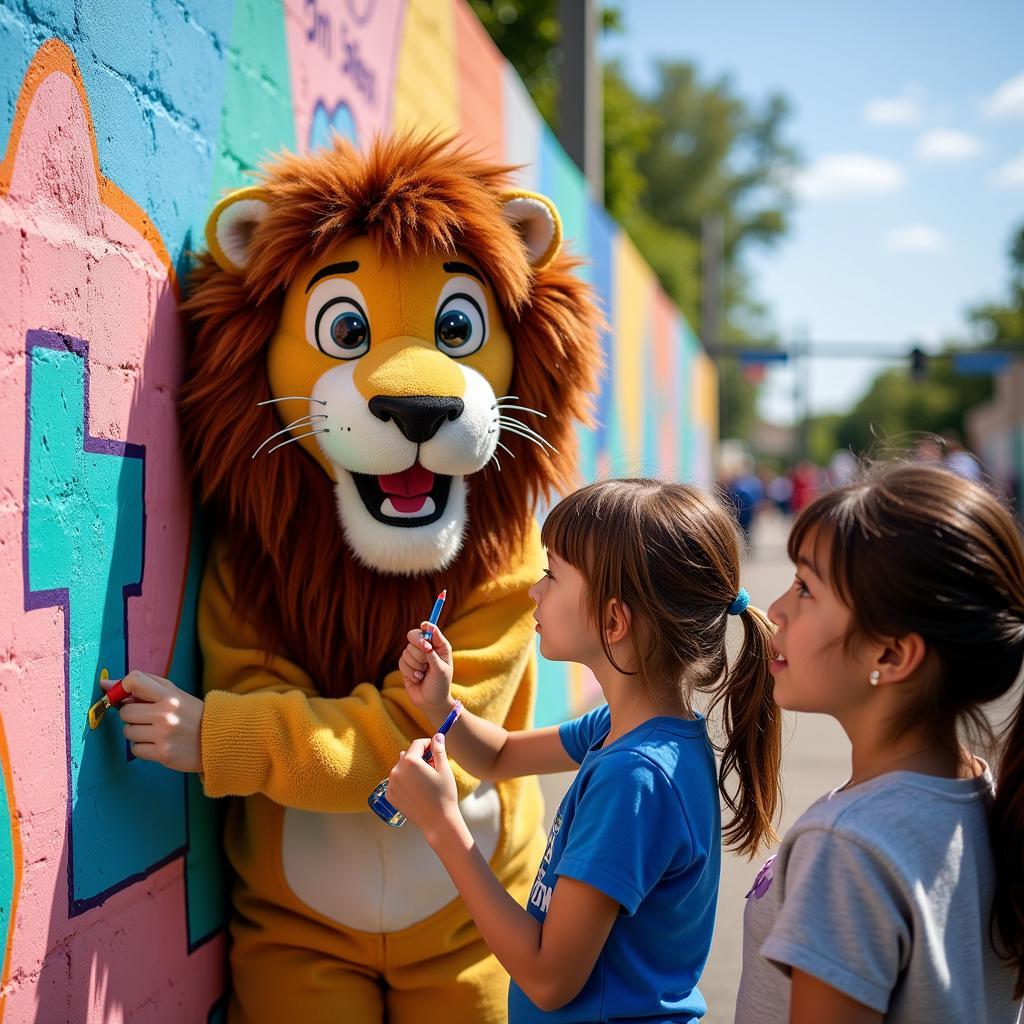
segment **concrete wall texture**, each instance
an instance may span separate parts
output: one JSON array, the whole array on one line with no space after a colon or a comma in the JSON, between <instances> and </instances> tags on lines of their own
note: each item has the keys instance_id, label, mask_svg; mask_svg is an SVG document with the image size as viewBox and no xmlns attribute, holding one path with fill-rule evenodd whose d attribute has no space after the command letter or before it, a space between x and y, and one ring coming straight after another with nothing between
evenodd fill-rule
<instances>
[{"instance_id":1,"label":"concrete wall texture","mask_svg":"<svg viewBox=\"0 0 1024 1024\"><path fill-rule=\"evenodd\" d=\"M221 1018L224 986L224 883L217 839L218 807L202 797L197 781L130 758L118 726L88 731L86 717L102 668L115 678L134 666L162 672L184 688L199 689L194 617L204 545L178 451L174 402L183 356L179 279L214 201L273 150L319 147L336 131L364 144L374 133L413 126L456 130L495 159L524 164L522 184L551 196L561 210L571 246L590 260L585 271L603 298L612 327L605 339L608 371L598 403L600 426L583 434L583 474L652 472L706 481L716 420L714 369L628 238L589 197L583 182L463 0L0 0L0 487L0 1019L9 1022L207 1021ZM580 674L548 665L542 676L538 720L558 721L591 696Z\"/></svg>"}]
</instances>

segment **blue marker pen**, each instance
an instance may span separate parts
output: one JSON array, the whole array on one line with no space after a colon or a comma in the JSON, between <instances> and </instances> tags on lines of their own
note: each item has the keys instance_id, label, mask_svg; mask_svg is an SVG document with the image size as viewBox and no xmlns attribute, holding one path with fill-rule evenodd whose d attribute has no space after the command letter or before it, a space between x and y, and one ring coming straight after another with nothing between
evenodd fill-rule
<instances>
[{"instance_id":1,"label":"blue marker pen","mask_svg":"<svg viewBox=\"0 0 1024 1024\"><path fill-rule=\"evenodd\" d=\"M395 828L402 827L407 821L406 817L385 799L389 780L385 779L375 787L368 799L368 804L375 814L388 825ZM461 701L456 701L453 707L437 731L440 735L446 734L462 712L463 706ZM428 747L423 756L423 761L432 762L432 752Z\"/></svg>"},{"instance_id":2,"label":"blue marker pen","mask_svg":"<svg viewBox=\"0 0 1024 1024\"><path fill-rule=\"evenodd\" d=\"M438 594L428 620L431 626L436 625L445 601L447 592L445 588ZM432 640L432 630L429 629L422 632L422 637L429 642Z\"/></svg>"}]
</instances>

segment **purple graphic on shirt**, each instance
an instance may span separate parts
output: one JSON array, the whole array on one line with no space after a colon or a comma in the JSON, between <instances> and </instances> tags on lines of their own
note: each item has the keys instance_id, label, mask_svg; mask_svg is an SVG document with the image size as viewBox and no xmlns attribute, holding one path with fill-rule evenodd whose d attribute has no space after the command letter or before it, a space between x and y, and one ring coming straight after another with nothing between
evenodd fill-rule
<instances>
[{"instance_id":1,"label":"purple graphic on shirt","mask_svg":"<svg viewBox=\"0 0 1024 1024\"><path fill-rule=\"evenodd\" d=\"M752 885L745 898L749 898L752 894L758 900L767 892L771 885L774 877L773 864L776 855L772 855L766 861L758 872Z\"/></svg>"}]
</instances>

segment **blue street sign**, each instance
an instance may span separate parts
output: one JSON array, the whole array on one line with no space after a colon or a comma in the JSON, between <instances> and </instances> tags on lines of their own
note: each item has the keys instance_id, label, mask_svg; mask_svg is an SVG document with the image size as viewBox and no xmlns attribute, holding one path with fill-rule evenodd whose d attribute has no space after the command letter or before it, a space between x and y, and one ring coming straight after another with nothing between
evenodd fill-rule
<instances>
[{"instance_id":1,"label":"blue street sign","mask_svg":"<svg viewBox=\"0 0 1024 1024\"><path fill-rule=\"evenodd\" d=\"M986 352L982 351L975 353L962 353L953 355L953 370L957 375L970 376L986 376L1002 372L1008 368L1010 361L1009 353L1001 352Z\"/></svg>"},{"instance_id":2,"label":"blue street sign","mask_svg":"<svg viewBox=\"0 0 1024 1024\"><path fill-rule=\"evenodd\" d=\"M742 364L749 365L786 362L788 359L788 353L784 351L765 349L756 349L754 350L741 350L739 353L739 359Z\"/></svg>"}]
</instances>

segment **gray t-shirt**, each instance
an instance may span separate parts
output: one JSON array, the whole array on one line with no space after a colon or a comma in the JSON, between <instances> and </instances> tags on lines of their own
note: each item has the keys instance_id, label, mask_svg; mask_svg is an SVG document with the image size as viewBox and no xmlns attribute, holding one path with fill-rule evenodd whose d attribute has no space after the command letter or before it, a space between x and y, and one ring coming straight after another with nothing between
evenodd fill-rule
<instances>
[{"instance_id":1,"label":"gray t-shirt","mask_svg":"<svg viewBox=\"0 0 1024 1024\"><path fill-rule=\"evenodd\" d=\"M836 790L814 803L787 833L777 854L761 869L746 899L743 962L735 1024L788 1024L791 968L796 967L884 1015L887 1024L919 1024L926 1021L986 1024L1021 1024L1021 1005L1012 999L1013 973L995 954L988 937L995 876L986 817L994 791L988 767L977 779L945 779L912 772L891 772L845 790Z\"/></svg>"}]
</instances>

